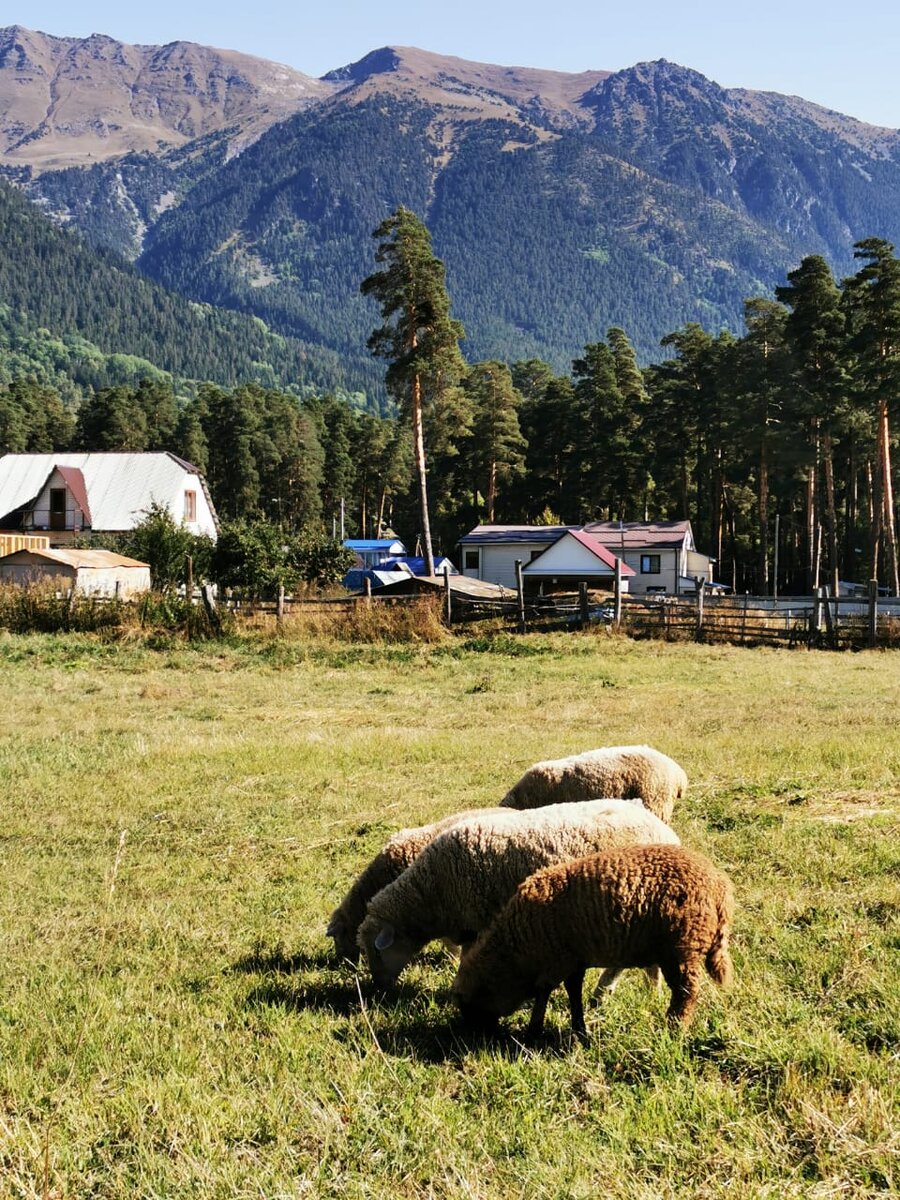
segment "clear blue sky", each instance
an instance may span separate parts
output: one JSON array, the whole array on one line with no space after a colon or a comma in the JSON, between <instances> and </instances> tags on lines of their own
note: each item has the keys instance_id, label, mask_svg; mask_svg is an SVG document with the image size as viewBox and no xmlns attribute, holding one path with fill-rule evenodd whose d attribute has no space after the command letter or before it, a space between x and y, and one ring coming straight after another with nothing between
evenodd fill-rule
<instances>
[{"instance_id":1,"label":"clear blue sky","mask_svg":"<svg viewBox=\"0 0 900 1200\"><path fill-rule=\"evenodd\" d=\"M182 39L235 49L283 62L314 76L345 64L384 44L408 45L482 61L576 71L587 69L620 69L641 61L663 57L698 70L721 84L792 93L875 124L900 127L900 95L897 60L900 49L900 6L895 1L776 0L681 0L541 0L452 0L444 4L388 0L316 0L304 3L274 0L261 4L206 0L161 0L127 7L115 0L7 0L0 12L0 24L19 24L57 35L84 36L92 32L103 32L124 41L154 44Z\"/></svg>"}]
</instances>

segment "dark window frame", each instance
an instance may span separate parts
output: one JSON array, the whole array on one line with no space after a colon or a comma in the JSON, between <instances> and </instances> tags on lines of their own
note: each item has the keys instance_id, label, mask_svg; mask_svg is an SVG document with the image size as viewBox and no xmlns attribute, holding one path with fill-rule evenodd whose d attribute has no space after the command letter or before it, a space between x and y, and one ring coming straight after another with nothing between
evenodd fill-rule
<instances>
[{"instance_id":1,"label":"dark window frame","mask_svg":"<svg viewBox=\"0 0 900 1200\"><path fill-rule=\"evenodd\" d=\"M661 573L661 554L641 554L640 566L642 574L652 574L657 575Z\"/></svg>"}]
</instances>

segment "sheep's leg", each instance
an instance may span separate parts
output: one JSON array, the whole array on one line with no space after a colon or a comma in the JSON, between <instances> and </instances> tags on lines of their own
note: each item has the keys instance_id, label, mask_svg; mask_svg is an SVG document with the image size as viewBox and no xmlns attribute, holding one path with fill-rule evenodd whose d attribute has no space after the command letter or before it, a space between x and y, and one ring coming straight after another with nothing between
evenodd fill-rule
<instances>
[{"instance_id":1,"label":"sheep's leg","mask_svg":"<svg viewBox=\"0 0 900 1200\"><path fill-rule=\"evenodd\" d=\"M597 995L604 991L613 989L622 973L621 968L607 967L602 972L596 985L594 994Z\"/></svg>"},{"instance_id":2,"label":"sheep's leg","mask_svg":"<svg viewBox=\"0 0 900 1200\"><path fill-rule=\"evenodd\" d=\"M689 1024L697 1001L701 971L700 965L693 961L679 962L661 964L663 975L672 993L670 1004L666 1015L670 1024L680 1023L684 1028Z\"/></svg>"},{"instance_id":3,"label":"sheep's leg","mask_svg":"<svg viewBox=\"0 0 900 1200\"><path fill-rule=\"evenodd\" d=\"M583 983L586 969L582 967L571 973L563 982L568 996L570 1006L572 1029L579 1038L586 1039L586 1030L583 1005Z\"/></svg>"},{"instance_id":4,"label":"sheep's leg","mask_svg":"<svg viewBox=\"0 0 900 1200\"><path fill-rule=\"evenodd\" d=\"M653 966L645 968L645 974L648 986L653 992L658 992L661 986L662 976L659 966Z\"/></svg>"},{"instance_id":5,"label":"sheep's leg","mask_svg":"<svg viewBox=\"0 0 900 1200\"><path fill-rule=\"evenodd\" d=\"M536 1039L543 1033L545 1014L552 988L548 987L539 990L536 994L529 1023L525 1032L525 1039Z\"/></svg>"}]
</instances>

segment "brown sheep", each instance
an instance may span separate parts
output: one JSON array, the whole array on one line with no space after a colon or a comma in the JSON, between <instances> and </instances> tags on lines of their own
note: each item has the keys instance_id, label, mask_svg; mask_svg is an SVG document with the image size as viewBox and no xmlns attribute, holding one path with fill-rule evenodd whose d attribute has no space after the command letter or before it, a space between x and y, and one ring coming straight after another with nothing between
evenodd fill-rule
<instances>
[{"instance_id":1,"label":"brown sheep","mask_svg":"<svg viewBox=\"0 0 900 1200\"><path fill-rule=\"evenodd\" d=\"M452 992L468 1025L489 1029L531 997L535 1001L526 1036L536 1037L542 1030L549 995L562 982L569 996L573 1032L585 1035L582 988L586 968L600 965L610 972L632 967L659 967L672 993L667 1015L671 1023L689 1024L704 969L719 986L729 982L733 969L727 947L733 911L733 893L729 879L700 854L675 845L631 845L548 867L531 875L462 958Z\"/></svg>"}]
</instances>

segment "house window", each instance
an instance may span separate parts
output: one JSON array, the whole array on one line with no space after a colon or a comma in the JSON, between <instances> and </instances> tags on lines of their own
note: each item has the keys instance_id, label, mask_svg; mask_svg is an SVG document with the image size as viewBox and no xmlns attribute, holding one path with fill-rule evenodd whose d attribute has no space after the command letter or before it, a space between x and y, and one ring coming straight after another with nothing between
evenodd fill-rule
<instances>
[{"instance_id":1,"label":"house window","mask_svg":"<svg viewBox=\"0 0 900 1200\"><path fill-rule=\"evenodd\" d=\"M662 557L658 554L643 554L641 557L641 574L659 574L661 569L660 563Z\"/></svg>"},{"instance_id":2,"label":"house window","mask_svg":"<svg viewBox=\"0 0 900 1200\"><path fill-rule=\"evenodd\" d=\"M544 547L535 550L531 550L529 562L533 562L537 558L543 553Z\"/></svg>"},{"instance_id":3,"label":"house window","mask_svg":"<svg viewBox=\"0 0 900 1200\"><path fill-rule=\"evenodd\" d=\"M464 570L478 570L480 565L480 551L476 549L474 550L464 550Z\"/></svg>"},{"instance_id":4,"label":"house window","mask_svg":"<svg viewBox=\"0 0 900 1200\"><path fill-rule=\"evenodd\" d=\"M659 585L650 585L645 589L647 594L666 594L666 587Z\"/></svg>"},{"instance_id":5,"label":"house window","mask_svg":"<svg viewBox=\"0 0 900 1200\"><path fill-rule=\"evenodd\" d=\"M185 491L184 496L184 520L187 522L196 522L196 491Z\"/></svg>"}]
</instances>

